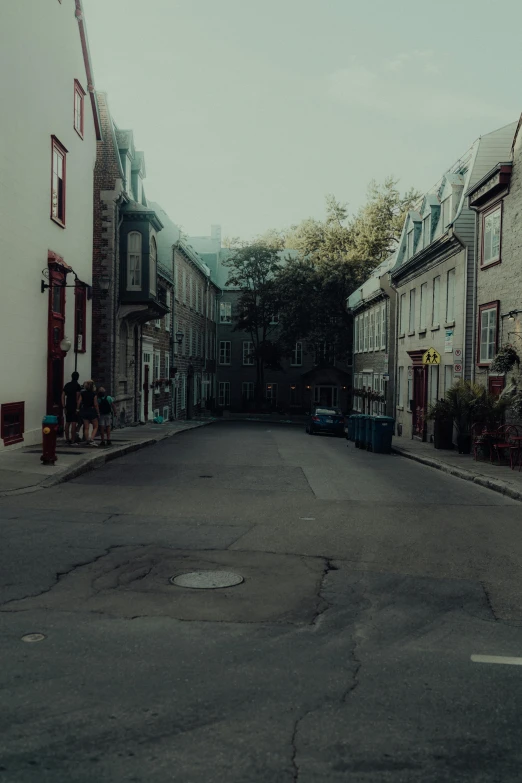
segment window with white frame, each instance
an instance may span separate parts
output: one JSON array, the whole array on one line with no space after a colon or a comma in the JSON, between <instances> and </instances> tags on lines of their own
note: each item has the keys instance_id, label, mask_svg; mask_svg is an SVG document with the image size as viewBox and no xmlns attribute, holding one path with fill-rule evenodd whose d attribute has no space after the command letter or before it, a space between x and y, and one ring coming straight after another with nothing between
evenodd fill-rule
<instances>
[{"instance_id":1,"label":"window with white frame","mask_svg":"<svg viewBox=\"0 0 522 783\"><path fill-rule=\"evenodd\" d=\"M354 352L358 354L358 346L359 324L359 316L356 316L354 320Z\"/></svg>"},{"instance_id":2,"label":"window with white frame","mask_svg":"<svg viewBox=\"0 0 522 783\"><path fill-rule=\"evenodd\" d=\"M165 369L164 378L169 381L170 375L170 356L167 350L165 353ZM166 387L165 391L168 393L169 391L169 387Z\"/></svg>"},{"instance_id":3,"label":"window with white frame","mask_svg":"<svg viewBox=\"0 0 522 783\"><path fill-rule=\"evenodd\" d=\"M364 348L364 324L363 315L359 315L359 352L363 352Z\"/></svg>"},{"instance_id":4,"label":"window with white frame","mask_svg":"<svg viewBox=\"0 0 522 783\"><path fill-rule=\"evenodd\" d=\"M247 365L250 366L254 365L254 353L253 351L254 347L253 342L249 341L243 341L243 365Z\"/></svg>"},{"instance_id":5,"label":"window with white frame","mask_svg":"<svg viewBox=\"0 0 522 783\"><path fill-rule=\"evenodd\" d=\"M430 365L428 368L429 375L428 376L428 400L430 405L434 405L437 401L438 397L439 373L439 365Z\"/></svg>"},{"instance_id":6,"label":"window with white frame","mask_svg":"<svg viewBox=\"0 0 522 783\"><path fill-rule=\"evenodd\" d=\"M441 279L439 275L433 279L432 306L432 327L438 327L440 323L440 285Z\"/></svg>"},{"instance_id":7,"label":"window with white frame","mask_svg":"<svg viewBox=\"0 0 522 783\"><path fill-rule=\"evenodd\" d=\"M414 230L413 228L408 232L407 237L407 254L408 258L412 257L414 253Z\"/></svg>"},{"instance_id":8,"label":"window with white frame","mask_svg":"<svg viewBox=\"0 0 522 783\"><path fill-rule=\"evenodd\" d=\"M386 350L386 329L387 307L386 302L382 303L381 312L381 350Z\"/></svg>"},{"instance_id":9,"label":"window with white frame","mask_svg":"<svg viewBox=\"0 0 522 783\"><path fill-rule=\"evenodd\" d=\"M230 323L232 319L231 316L232 305L231 302L222 301L220 304L220 323Z\"/></svg>"},{"instance_id":10,"label":"window with white frame","mask_svg":"<svg viewBox=\"0 0 522 783\"><path fill-rule=\"evenodd\" d=\"M376 351L380 349L381 345L381 309L380 307L375 310L374 316L375 322L375 329L374 350Z\"/></svg>"},{"instance_id":11,"label":"window with white frame","mask_svg":"<svg viewBox=\"0 0 522 783\"><path fill-rule=\"evenodd\" d=\"M169 419L169 408L168 406L164 406L163 411L163 417L164 421L168 421Z\"/></svg>"},{"instance_id":12,"label":"window with white frame","mask_svg":"<svg viewBox=\"0 0 522 783\"><path fill-rule=\"evenodd\" d=\"M415 333L415 307L416 293L416 289L411 289L409 296L409 333Z\"/></svg>"},{"instance_id":13,"label":"window with white frame","mask_svg":"<svg viewBox=\"0 0 522 783\"><path fill-rule=\"evenodd\" d=\"M363 317L364 319L364 352L368 352L369 336L369 320L368 316L369 316L368 312L365 312Z\"/></svg>"},{"instance_id":14,"label":"window with white frame","mask_svg":"<svg viewBox=\"0 0 522 783\"><path fill-rule=\"evenodd\" d=\"M450 365L444 365L444 395L448 390L448 389L452 387L453 383L453 379L454 369L452 364Z\"/></svg>"},{"instance_id":15,"label":"window with white frame","mask_svg":"<svg viewBox=\"0 0 522 783\"><path fill-rule=\"evenodd\" d=\"M231 361L231 341L220 341L219 346L219 365L230 365Z\"/></svg>"},{"instance_id":16,"label":"window with white frame","mask_svg":"<svg viewBox=\"0 0 522 783\"><path fill-rule=\"evenodd\" d=\"M484 215L482 221L483 236L482 251L482 266L500 261L501 227L501 206L499 205L493 210Z\"/></svg>"},{"instance_id":17,"label":"window with white frame","mask_svg":"<svg viewBox=\"0 0 522 783\"><path fill-rule=\"evenodd\" d=\"M374 341L375 319L375 314L373 308L369 314L369 331L368 348L369 352L374 350Z\"/></svg>"},{"instance_id":18,"label":"window with white frame","mask_svg":"<svg viewBox=\"0 0 522 783\"><path fill-rule=\"evenodd\" d=\"M242 394L243 400L248 401L254 399L254 382L242 382Z\"/></svg>"},{"instance_id":19,"label":"window with white frame","mask_svg":"<svg viewBox=\"0 0 522 783\"><path fill-rule=\"evenodd\" d=\"M230 405L230 382L219 382L218 389L218 402L220 407L226 407Z\"/></svg>"},{"instance_id":20,"label":"window with white frame","mask_svg":"<svg viewBox=\"0 0 522 783\"><path fill-rule=\"evenodd\" d=\"M498 301L483 305L479 307L479 364L486 365L490 363L496 354L497 346L498 316Z\"/></svg>"},{"instance_id":21,"label":"window with white frame","mask_svg":"<svg viewBox=\"0 0 522 783\"><path fill-rule=\"evenodd\" d=\"M407 369L407 397L406 402L407 410L410 411L411 409L411 405L413 398L413 367L409 366Z\"/></svg>"},{"instance_id":22,"label":"window with white frame","mask_svg":"<svg viewBox=\"0 0 522 783\"><path fill-rule=\"evenodd\" d=\"M161 319L155 319L155 320L154 324L155 328L160 329L161 327Z\"/></svg>"},{"instance_id":23,"label":"window with white frame","mask_svg":"<svg viewBox=\"0 0 522 783\"><path fill-rule=\"evenodd\" d=\"M454 322L455 316L455 269L447 271L447 280L446 303L446 323L450 323Z\"/></svg>"},{"instance_id":24,"label":"window with white frame","mask_svg":"<svg viewBox=\"0 0 522 783\"><path fill-rule=\"evenodd\" d=\"M154 390L155 394L159 394L160 391L159 382L161 375L160 376L161 364L161 352L158 350L154 350L153 357L153 370Z\"/></svg>"},{"instance_id":25,"label":"window with white frame","mask_svg":"<svg viewBox=\"0 0 522 783\"><path fill-rule=\"evenodd\" d=\"M422 283L420 290L420 330L425 331L427 327L427 311L428 289L428 283Z\"/></svg>"},{"instance_id":26,"label":"window with white frame","mask_svg":"<svg viewBox=\"0 0 522 783\"><path fill-rule=\"evenodd\" d=\"M404 380L404 367L398 367L397 390L397 404L399 408L403 408L404 404L403 390Z\"/></svg>"},{"instance_id":27,"label":"window with white frame","mask_svg":"<svg viewBox=\"0 0 522 783\"><path fill-rule=\"evenodd\" d=\"M302 342L298 341L295 345L291 357L291 366L302 366Z\"/></svg>"},{"instance_id":28,"label":"window with white frame","mask_svg":"<svg viewBox=\"0 0 522 783\"><path fill-rule=\"evenodd\" d=\"M450 224L452 215L451 214L451 196L443 200L441 207L442 223L442 227L443 233L449 224Z\"/></svg>"},{"instance_id":29,"label":"window with white frame","mask_svg":"<svg viewBox=\"0 0 522 783\"><path fill-rule=\"evenodd\" d=\"M182 271L182 291L183 303L186 304L187 302L187 273L185 268L183 268Z\"/></svg>"},{"instance_id":30,"label":"window with white frame","mask_svg":"<svg viewBox=\"0 0 522 783\"><path fill-rule=\"evenodd\" d=\"M156 295L157 289L157 246L156 239L152 236L150 240L149 257L149 285L151 294Z\"/></svg>"},{"instance_id":31,"label":"window with white frame","mask_svg":"<svg viewBox=\"0 0 522 783\"><path fill-rule=\"evenodd\" d=\"M142 286L142 235L138 232L130 232L127 237L127 290L141 290Z\"/></svg>"},{"instance_id":32,"label":"window with white frame","mask_svg":"<svg viewBox=\"0 0 522 783\"><path fill-rule=\"evenodd\" d=\"M423 223L423 242L425 248L430 244L431 240L431 215L429 215L424 218Z\"/></svg>"},{"instance_id":33,"label":"window with white frame","mask_svg":"<svg viewBox=\"0 0 522 783\"><path fill-rule=\"evenodd\" d=\"M406 329L406 294L401 294L400 299L400 309L399 313L400 317L399 324L399 336L404 336Z\"/></svg>"}]
</instances>

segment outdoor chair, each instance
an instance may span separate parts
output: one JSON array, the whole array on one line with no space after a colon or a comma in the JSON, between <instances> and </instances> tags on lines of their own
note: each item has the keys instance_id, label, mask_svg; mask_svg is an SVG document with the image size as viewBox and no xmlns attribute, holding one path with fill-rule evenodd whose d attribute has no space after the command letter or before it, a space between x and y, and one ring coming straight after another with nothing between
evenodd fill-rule
<instances>
[{"instance_id":1,"label":"outdoor chair","mask_svg":"<svg viewBox=\"0 0 522 783\"><path fill-rule=\"evenodd\" d=\"M492 445L492 453L496 456L500 466L502 458L502 453L509 452L509 459L511 470L514 466L514 460L518 461L519 444L512 439L519 437L518 428L513 425L503 425L497 431L495 439Z\"/></svg>"},{"instance_id":2,"label":"outdoor chair","mask_svg":"<svg viewBox=\"0 0 522 783\"><path fill-rule=\"evenodd\" d=\"M496 438L496 433L489 432L484 424L480 423L473 424L471 429L472 441L473 457L475 461L479 461L479 456L482 455L482 459L486 460L489 456L489 460L492 461L493 455L493 451L492 446Z\"/></svg>"}]
</instances>

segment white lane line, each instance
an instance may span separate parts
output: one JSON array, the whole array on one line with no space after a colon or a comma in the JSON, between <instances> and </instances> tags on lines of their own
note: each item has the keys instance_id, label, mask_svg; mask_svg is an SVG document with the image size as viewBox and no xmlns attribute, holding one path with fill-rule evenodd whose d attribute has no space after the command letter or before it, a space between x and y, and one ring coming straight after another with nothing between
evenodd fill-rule
<instances>
[{"instance_id":1,"label":"white lane line","mask_svg":"<svg viewBox=\"0 0 522 783\"><path fill-rule=\"evenodd\" d=\"M471 655L471 662L482 663L496 664L513 665L522 666L522 657L493 656L483 655Z\"/></svg>"}]
</instances>

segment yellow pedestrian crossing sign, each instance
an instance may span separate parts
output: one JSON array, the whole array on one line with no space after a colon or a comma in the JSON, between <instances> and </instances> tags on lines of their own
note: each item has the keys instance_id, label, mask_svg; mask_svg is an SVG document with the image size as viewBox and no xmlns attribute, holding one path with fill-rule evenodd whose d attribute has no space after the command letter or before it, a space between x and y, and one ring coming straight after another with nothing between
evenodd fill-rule
<instances>
[{"instance_id":1,"label":"yellow pedestrian crossing sign","mask_svg":"<svg viewBox=\"0 0 522 783\"><path fill-rule=\"evenodd\" d=\"M429 348L423 355L422 360L422 364L427 365L440 365L441 359L441 355L433 348Z\"/></svg>"}]
</instances>

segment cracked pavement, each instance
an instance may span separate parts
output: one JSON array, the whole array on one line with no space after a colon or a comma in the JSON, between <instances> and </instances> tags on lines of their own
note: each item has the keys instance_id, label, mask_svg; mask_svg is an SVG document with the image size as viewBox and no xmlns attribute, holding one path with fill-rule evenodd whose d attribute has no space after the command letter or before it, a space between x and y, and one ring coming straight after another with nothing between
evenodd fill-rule
<instances>
[{"instance_id":1,"label":"cracked pavement","mask_svg":"<svg viewBox=\"0 0 522 783\"><path fill-rule=\"evenodd\" d=\"M384 783L519 781L522 756L518 719L522 694L522 667L477 665L471 654L522 656L521 504L399 457L365 454L332 437L309 438L296 427L267 428L261 423L218 423L113 462L69 483L32 495L0 499L1 549L0 634L0 781L22 783L221 782L238 783L329 782ZM233 570L245 576L244 584L222 590L188 590L170 585L169 576L203 568ZM44 641L27 644L20 639L28 633L44 633Z\"/></svg>"}]
</instances>

